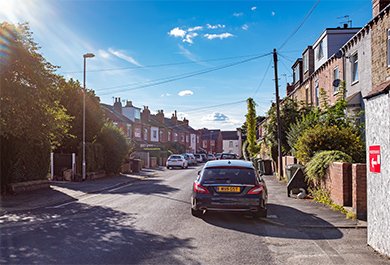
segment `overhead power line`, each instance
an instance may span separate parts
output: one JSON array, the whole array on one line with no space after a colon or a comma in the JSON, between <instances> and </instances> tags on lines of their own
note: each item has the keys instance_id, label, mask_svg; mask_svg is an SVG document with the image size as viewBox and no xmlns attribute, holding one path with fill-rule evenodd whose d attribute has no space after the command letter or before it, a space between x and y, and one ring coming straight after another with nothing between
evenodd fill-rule
<instances>
[{"instance_id":1,"label":"overhead power line","mask_svg":"<svg viewBox=\"0 0 390 265\"><path fill-rule=\"evenodd\" d=\"M293 32L279 48L278 50L281 50L287 43L296 33L301 27L305 22L314 10L318 4L319 4L320 0L318 0L306 16L303 20L299 25Z\"/></svg>"},{"instance_id":2,"label":"overhead power line","mask_svg":"<svg viewBox=\"0 0 390 265\"><path fill-rule=\"evenodd\" d=\"M232 63L207 69L178 75L159 79L145 82L129 84L107 88L96 89L97 93L98 91L100 95L106 95L111 93L116 89L126 87L134 87L132 88L121 89L113 92L131 91L158 85L168 83L179 80L189 78L191 77L208 73L237 65L251 61L252 61L269 55L273 53L269 53ZM103 92L108 91L110 92Z\"/></svg>"},{"instance_id":3,"label":"overhead power line","mask_svg":"<svg viewBox=\"0 0 390 265\"><path fill-rule=\"evenodd\" d=\"M252 55L244 55L240 56L228 57L212 59L201 60L193 61L169 63L162 64L158 64L143 66L135 66L120 68L100 69L92 70L88 70L88 73L95 72L100 72L119 71L135 69L153 68L171 66L182 65L199 63L208 62L218 61L235 59L249 57L258 56L261 54L254 54ZM83 71L71 71L69 72L63 72L63 74L83 73Z\"/></svg>"}]
</instances>

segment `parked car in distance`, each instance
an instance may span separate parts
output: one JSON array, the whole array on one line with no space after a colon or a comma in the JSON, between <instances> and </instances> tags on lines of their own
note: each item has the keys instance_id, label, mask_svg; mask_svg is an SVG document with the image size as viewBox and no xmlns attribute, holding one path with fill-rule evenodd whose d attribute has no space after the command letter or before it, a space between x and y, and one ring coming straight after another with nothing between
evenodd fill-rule
<instances>
[{"instance_id":1,"label":"parked car in distance","mask_svg":"<svg viewBox=\"0 0 390 265\"><path fill-rule=\"evenodd\" d=\"M197 162L201 163L205 161L203 161L203 156L202 158L201 154L194 154L194 155L197 160Z\"/></svg>"},{"instance_id":2,"label":"parked car in distance","mask_svg":"<svg viewBox=\"0 0 390 265\"><path fill-rule=\"evenodd\" d=\"M170 169L174 167L188 168L188 162L185 158L185 157L179 154L172 154L172 156L171 154L167 160L166 165L166 166L169 170Z\"/></svg>"},{"instance_id":3,"label":"parked car in distance","mask_svg":"<svg viewBox=\"0 0 390 265\"><path fill-rule=\"evenodd\" d=\"M190 153L184 153L186 154L182 154L187 160L190 166L191 165L196 165L197 163L197 161L194 155Z\"/></svg>"},{"instance_id":4,"label":"parked car in distance","mask_svg":"<svg viewBox=\"0 0 390 265\"><path fill-rule=\"evenodd\" d=\"M219 159L221 155L221 153L217 153L215 156L215 159L218 160L219 160Z\"/></svg>"},{"instance_id":5,"label":"parked car in distance","mask_svg":"<svg viewBox=\"0 0 390 265\"><path fill-rule=\"evenodd\" d=\"M202 159L203 157L203 162L207 162L207 155L203 153L201 153Z\"/></svg>"},{"instance_id":6,"label":"parked car in distance","mask_svg":"<svg viewBox=\"0 0 390 265\"><path fill-rule=\"evenodd\" d=\"M207 154L207 161L215 160L215 156L212 154Z\"/></svg>"},{"instance_id":7,"label":"parked car in distance","mask_svg":"<svg viewBox=\"0 0 390 265\"><path fill-rule=\"evenodd\" d=\"M221 154L219 159L221 160L226 159L238 159L238 155L234 153L223 153Z\"/></svg>"},{"instance_id":8,"label":"parked car in distance","mask_svg":"<svg viewBox=\"0 0 390 265\"><path fill-rule=\"evenodd\" d=\"M228 211L249 212L258 217L267 217L267 208L266 204L268 197L267 188L260 172L256 171L251 161L235 160L217 160L207 162L199 173L197 178L193 184L191 199L191 212L193 216L200 217L204 211Z\"/></svg>"}]
</instances>

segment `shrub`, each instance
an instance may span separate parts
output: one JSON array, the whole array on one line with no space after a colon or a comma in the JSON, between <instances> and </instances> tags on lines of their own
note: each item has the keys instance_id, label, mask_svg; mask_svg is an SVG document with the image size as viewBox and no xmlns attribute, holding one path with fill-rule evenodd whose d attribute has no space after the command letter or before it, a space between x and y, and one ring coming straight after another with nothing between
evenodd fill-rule
<instances>
[{"instance_id":1,"label":"shrub","mask_svg":"<svg viewBox=\"0 0 390 265\"><path fill-rule=\"evenodd\" d=\"M124 162L125 158L129 153L129 146L127 142L126 138L123 132L119 129L115 127L111 124L105 124L103 127L101 132L97 138L95 143L100 143L104 148L104 169L107 173L111 173L115 174L119 173L122 166Z\"/></svg>"},{"instance_id":2,"label":"shrub","mask_svg":"<svg viewBox=\"0 0 390 265\"><path fill-rule=\"evenodd\" d=\"M9 138L0 137L1 145L1 193L4 194L8 192L10 184L19 182L45 179L49 173L50 165L50 156L51 148L49 140L37 143L28 139L10 136Z\"/></svg>"},{"instance_id":3,"label":"shrub","mask_svg":"<svg viewBox=\"0 0 390 265\"><path fill-rule=\"evenodd\" d=\"M365 160L364 145L361 140L361 137L357 131L350 127L340 128L335 125L331 126L322 126L316 125L315 127L305 130L300 138L299 138L295 147L297 151L297 157L301 162L306 163L313 157L316 152L326 150L336 150L341 151L349 155L353 158L353 162L361 162Z\"/></svg>"},{"instance_id":4,"label":"shrub","mask_svg":"<svg viewBox=\"0 0 390 265\"><path fill-rule=\"evenodd\" d=\"M338 161L343 162L347 162L352 163L352 157L340 151L321 151L316 154L310 161L306 166L305 170L306 174L306 180L309 182L314 182L318 184L324 178L327 169L330 164Z\"/></svg>"}]
</instances>

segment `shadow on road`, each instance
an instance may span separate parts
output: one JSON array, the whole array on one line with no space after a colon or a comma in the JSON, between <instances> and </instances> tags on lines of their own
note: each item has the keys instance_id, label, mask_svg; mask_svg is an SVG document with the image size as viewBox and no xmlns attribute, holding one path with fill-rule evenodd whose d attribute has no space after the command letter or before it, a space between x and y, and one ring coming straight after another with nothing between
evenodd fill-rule
<instances>
[{"instance_id":1,"label":"shadow on road","mask_svg":"<svg viewBox=\"0 0 390 265\"><path fill-rule=\"evenodd\" d=\"M134 228L135 217L130 214L98 206L91 207L83 204L67 209L53 209L49 212L36 211L15 215L12 220L2 225L0 242L1 248L0 263L5 264L118 264L152 263L159 261L168 264L185 264L186 262L177 255L176 250L193 249L191 238L183 239L173 236L162 236ZM197 261L190 261L193 265Z\"/></svg>"},{"instance_id":2,"label":"shadow on road","mask_svg":"<svg viewBox=\"0 0 390 265\"><path fill-rule=\"evenodd\" d=\"M207 223L219 227L246 233L253 235L272 237L278 238L301 239L321 240L326 239L338 239L343 237L343 233L337 228L328 222L311 214L308 214L291 207L280 205L268 204L268 209L269 217L257 219L252 217L251 214L223 212L206 212L201 218Z\"/></svg>"}]
</instances>

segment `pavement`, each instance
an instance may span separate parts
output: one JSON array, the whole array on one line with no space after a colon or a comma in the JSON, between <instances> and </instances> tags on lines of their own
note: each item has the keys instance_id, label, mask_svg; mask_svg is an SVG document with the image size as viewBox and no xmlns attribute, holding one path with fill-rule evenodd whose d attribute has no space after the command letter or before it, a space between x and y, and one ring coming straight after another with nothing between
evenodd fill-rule
<instances>
[{"instance_id":1,"label":"pavement","mask_svg":"<svg viewBox=\"0 0 390 265\"><path fill-rule=\"evenodd\" d=\"M332 209L328 206L317 202L311 199L299 199L287 196L287 184L277 180L274 176L266 175L264 177L269 191L268 212L267 218L262 218L262 221L281 226L292 226L302 228L367 228L367 223L362 220L354 220L346 219L346 216L340 212ZM150 169L143 169L140 173L134 174L125 174L93 180L88 180L80 182L52 181L50 189L37 190L12 196L1 197L0 204L0 215L14 212L25 211L71 202L89 194L97 193L108 190L153 176L158 175L159 171L166 170L162 167Z\"/></svg>"}]
</instances>

